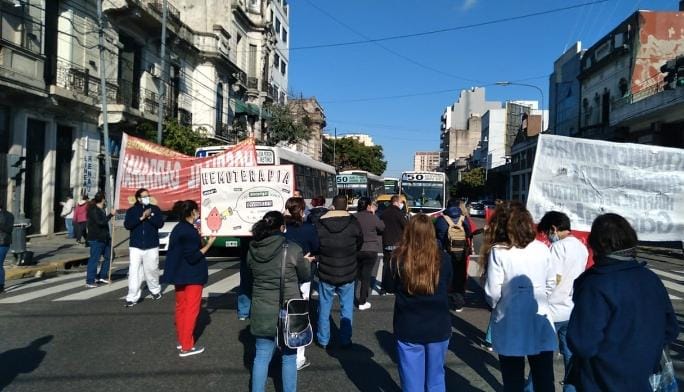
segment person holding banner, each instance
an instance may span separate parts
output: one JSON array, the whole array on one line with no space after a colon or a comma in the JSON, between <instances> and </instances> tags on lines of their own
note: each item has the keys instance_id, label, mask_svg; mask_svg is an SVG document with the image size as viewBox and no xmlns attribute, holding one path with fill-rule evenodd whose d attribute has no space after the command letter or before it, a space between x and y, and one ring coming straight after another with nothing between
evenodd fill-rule
<instances>
[{"instance_id":1,"label":"person holding banner","mask_svg":"<svg viewBox=\"0 0 684 392\"><path fill-rule=\"evenodd\" d=\"M529 363L535 390L539 392L555 392L553 364L553 354L557 347L557 339L550 313L546 288L553 285L554 278L550 266L550 252L546 245L535 239L536 234L531 214L518 202L509 202L500 204L490 222L491 229L495 232L502 233L504 238L493 246L489 254L485 292L487 301L493 309L491 323L492 346L499 358L504 391L523 391L525 383L525 357Z\"/></svg>"},{"instance_id":2,"label":"person holding banner","mask_svg":"<svg viewBox=\"0 0 684 392\"><path fill-rule=\"evenodd\" d=\"M197 203L193 200L177 201L174 205L174 211L180 220L170 234L169 247L166 258L163 279L166 283L175 285L175 322L179 353L180 358L203 353L204 347L195 346L193 335L201 304L203 286L208 282L208 265L205 255L217 237L210 236L203 246L202 239L194 223L200 215Z\"/></svg>"},{"instance_id":3,"label":"person holding banner","mask_svg":"<svg viewBox=\"0 0 684 392\"><path fill-rule=\"evenodd\" d=\"M302 248L295 242L288 241L283 235L286 226L283 214L277 211L270 211L252 227L253 236L248 255L248 265L253 276L252 305L250 332L255 338L256 352L253 364L251 391L260 392L265 390L269 365L277 346L276 338L279 313L282 306L280 302L280 289L281 273L283 273L283 300L301 298L299 282L310 278L310 262L314 259L304 254ZM297 351L283 345L281 349L282 359L282 391L287 392L294 392L297 388ZM284 268L281 263L285 263Z\"/></svg>"},{"instance_id":4,"label":"person holding banner","mask_svg":"<svg viewBox=\"0 0 684 392\"><path fill-rule=\"evenodd\" d=\"M679 330L678 321L667 291L659 277L636 256L637 234L628 221L620 215L609 213L597 217L592 224L588 242L593 250L595 265L580 276L575 282L573 295L574 307L568 325L567 338L570 349L573 353L571 370L566 381L583 391L653 391L648 378L659 368L663 351L677 338Z\"/></svg>"},{"instance_id":5,"label":"person holding banner","mask_svg":"<svg viewBox=\"0 0 684 392\"><path fill-rule=\"evenodd\" d=\"M158 231L164 224L163 215L159 207L151 204L149 190L142 188L135 193L136 203L126 211L124 226L130 233L129 255L130 261L128 279L129 286L125 306L131 307L137 304L141 296L141 285L144 278L153 299L158 300L162 297L161 288L159 281L159 236Z\"/></svg>"},{"instance_id":6,"label":"person holding banner","mask_svg":"<svg viewBox=\"0 0 684 392\"><path fill-rule=\"evenodd\" d=\"M116 212L113 209L108 215L105 211L105 196L104 192L98 192L94 197L90 203L87 213L88 220L87 225L87 237L90 249L90 255L87 266L86 285L87 288L96 288L98 283L110 284L109 274L111 250L111 236L109 228L109 222ZM99 273L97 269L100 259L101 256L103 260Z\"/></svg>"}]
</instances>

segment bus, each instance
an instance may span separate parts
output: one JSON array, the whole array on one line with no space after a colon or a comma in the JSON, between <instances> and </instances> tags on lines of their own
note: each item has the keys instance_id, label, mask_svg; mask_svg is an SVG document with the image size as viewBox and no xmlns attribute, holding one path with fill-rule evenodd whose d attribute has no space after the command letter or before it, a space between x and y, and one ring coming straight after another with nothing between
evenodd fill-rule
<instances>
[{"instance_id":1,"label":"bus","mask_svg":"<svg viewBox=\"0 0 684 392\"><path fill-rule=\"evenodd\" d=\"M430 215L435 215L442 212L446 206L447 187L446 174L441 172L413 171L402 172L400 184L400 192L406 197L409 211L410 214L423 213Z\"/></svg>"},{"instance_id":2,"label":"bus","mask_svg":"<svg viewBox=\"0 0 684 392\"><path fill-rule=\"evenodd\" d=\"M350 170L340 172L336 177L337 192L347 197L349 209L353 211L359 198L364 197L368 197L372 200L384 192L384 184L381 177L369 172L361 170Z\"/></svg>"},{"instance_id":3,"label":"bus","mask_svg":"<svg viewBox=\"0 0 684 392\"><path fill-rule=\"evenodd\" d=\"M281 147L261 146L256 146L257 165L294 165L295 188L301 191L302 195L309 205L312 197L322 196L326 198L326 205L330 204L336 193L335 180L336 171L334 167L318 161L300 152ZM231 147L230 145L197 148L195 157L206 157L218 154ZM214 247L223 247L232 248L240 246L240 239L236 237L224 237L215 239Z\"/></svg>"},{"instance_id":4,"label":"bus","mask_svg":"<svg viewBox=\"0 0 684 392\"><path fill-rule=\"evenodd\" d=\"M399 179L395 178L386 177L383 179L384 185L384 189L383 193L389 195L395 195L399 193Z\"/></svg>"}]
</instances>

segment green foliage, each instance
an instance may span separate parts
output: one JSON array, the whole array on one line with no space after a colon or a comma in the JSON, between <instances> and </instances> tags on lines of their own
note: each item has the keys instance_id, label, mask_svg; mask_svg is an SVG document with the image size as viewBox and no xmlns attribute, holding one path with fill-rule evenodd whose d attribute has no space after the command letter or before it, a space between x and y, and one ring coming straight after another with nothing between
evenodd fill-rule
<instances>
[{"instance_id":1,"label":"green foliage","mask_svg":"<svg viewBox=\"0 0 684 392\"><path fill-rule=\"evenodd\" d=\"M455 189L456 193L462 197L475 198L483 195L485 188L485 169L480 167L481 168L475 168L469 171L462 173L461 180L457 184Z\"/></svg>"},{"instance_id":2,"label":"green foliage","mask_svg":"<svg viewBox=\"0 0 684 392\"><path fill-rule=\"evenodd\" d=\"M272 105L267 108L272 118L267 122L269 123L265 144L271 146L275 146L281 143L292 144L311 139L312 131L312 120L307 116L303 116L302 118L298 118L294 115L289 107L282 105Z\"/></svg>"},{"instance_id":3,"label":"green foliage","mask_svg":"<svg viewBox=\"0 0 684 392\"><path fill-rule=\"evenodd\" d=\"M168 120L162 134L162 144L163 146L190 156L194 155L196 149L200 147L223 144L222 143L206 137L204 128L193 130L191 126L180 125L176 120ZM157 131L156 123L150 122L143 122L136 127L132 134L156 143Z\"/></svg>"},{"instance_id":4,"label":"green foliage","mask_svg":"<svg viewBox=\"0 0 684 392\"><path fill-rule=\"evenodd\" d=\"M381 146L377 146L369 147L354 139L350 138L340 138L335 143L334 139L324 139L323 154L323 161L331 165L335 164L336 168L340 171L358 169L367 171L380 176L385 170L387 166L387 162L384 158L383 150ZM333 159L333 150L335 150L335 159Z\"/></svg>"}]
</instances>

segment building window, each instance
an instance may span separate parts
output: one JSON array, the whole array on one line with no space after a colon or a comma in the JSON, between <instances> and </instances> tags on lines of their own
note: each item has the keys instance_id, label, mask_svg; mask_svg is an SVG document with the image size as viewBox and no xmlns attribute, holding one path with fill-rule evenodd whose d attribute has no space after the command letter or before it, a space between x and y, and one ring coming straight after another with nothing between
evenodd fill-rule
<instances>
[{"instance_id":1,"label":"building window","mask_svg":"<svg viewBox=\"0 0 684 392\"><path fill-rule=\"evenodd\" d=\"M275 30L278 35L280 35L281 31L281 23L280 21L276 16L275 21Z\"/></svg>"},{"instance_id":2,"label":"building window","mask_svg":"<svg viewBox=\"0 0 684 392\"><path fill-rule=\"evenodd\" d=\"M275 68L279 68L280 66L280 56L278 54L274 54L274 58L273 65Z\"/></svg>"},{"instance_id":3,"label":"building window","mask_svg":"<svg viewBox=\"0 0 684 392\"><path fill-rule=\"evenodd\" d=\"M41 53L42 22L35 16L36 12L41 12L41 9L35 6L20 5L19 7L8 5L4 1L0 6L0 36L2 40L31 51L35 53Z\"/></svg>"},{"instance_id":4,"label":"building window","mask_svg":"<svg viewBox=\"0 0 684 392\"><path fill-rule=\"evenodd\" d=\"M284 60L283 62L282 60L281 65L281 74L284 76L286 76L287 70L287 65Z\"/></svg>"},{"instance_id":5,"label":"building window","mask_svg":"<svg viewBox=\"0 0 684 392\"><path fill-rule=\"evenodd\" d=\"M216 101L216 126L215 133L219 133L222 128L223 122L222 115L223 117L223 84L219 82L217 86Z\"/></svg>"},{"instance_id":6,"label":"building window","mask_svg":"<svg viewBox=\"0 0 684 392\"><path fill-rule=\"evenodd\" d=\"M282 30L282 39L283 43L287 43L288 35L288 33L286 29L284 27Z\"/></svg>"}]
</instances>

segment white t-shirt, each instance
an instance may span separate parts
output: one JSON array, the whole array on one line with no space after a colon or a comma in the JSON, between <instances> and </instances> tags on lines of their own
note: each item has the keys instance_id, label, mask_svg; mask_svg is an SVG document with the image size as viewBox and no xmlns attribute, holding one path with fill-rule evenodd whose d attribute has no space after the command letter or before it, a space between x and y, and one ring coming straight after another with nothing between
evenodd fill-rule
<instances>
[{"instance_id":1,"label":"white t-shirt","mask_svg":"<svg viewBox=\"0 0 684 392\"><path fill-rule=\"evenodd\" d=\"M576 278L585 271L588 255L588 251L586 246L576 238L572 236L569 236L552 244L551 249L551 267L555 277L556 283L555 288L549 288L549 306L552 318L556 322L561 322L569 320L574 305L572 300L573 290L573 285Z\"/></svg>"},{"instance_id":2,"label":"white t-shirt","mask_svg":"<svg viewBox=\"0 0 684 392\"><path fill-rule=\"evenodd\" d=\"M60 215L64 218L67 219L73 219L74 207L74 201L71 197L65 202L63 204L62 210Z\"/></svg>"}]
</instances>

